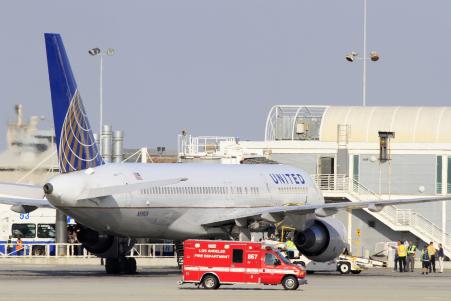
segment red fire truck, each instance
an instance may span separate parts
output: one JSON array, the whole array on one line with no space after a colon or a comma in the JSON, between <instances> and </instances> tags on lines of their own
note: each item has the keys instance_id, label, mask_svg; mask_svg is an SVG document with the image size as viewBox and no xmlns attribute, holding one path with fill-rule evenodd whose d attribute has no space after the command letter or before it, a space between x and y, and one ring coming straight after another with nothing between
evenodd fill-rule
<instances>
[{"instance_id":1,"label":"red fire truck","mask_svg":"<svg viewBox=\"0 0 451 301\"><path fill-rule=\"evenodd\" d=\"M207 289L217 289L222 284L234 284L239 283L256 284L275 285L282 284L285 289L290 290L296 290L300 284L306 284L305 275L305 271L299 266L293 264L278 251L271 246L260 243L250 242L226 241L198 240L185 240L184 245L183 280L178 284L189 283L193 283L202 286Z\"/></svg>"}]
</instances>

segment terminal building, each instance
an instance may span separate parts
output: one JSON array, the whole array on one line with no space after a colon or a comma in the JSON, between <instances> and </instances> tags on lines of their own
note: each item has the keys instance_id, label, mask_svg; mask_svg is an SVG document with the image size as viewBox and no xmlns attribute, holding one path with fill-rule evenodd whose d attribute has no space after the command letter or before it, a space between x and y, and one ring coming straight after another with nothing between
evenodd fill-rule
<instances>
[{"instance_id":1,"label":"terminal building","mask_svg":"<svg viewBox=\"0 0 451 301\"><path fill-rule=\"evenodd\" d=\"M240 163L249 158L263 158L298 167L311 174L329 202L344 201L357 202L361 200L410 198L451 194L451 107L378 107L278 105L271 108L266 121L264 141L240 141L232 137L191 137L183 134L179 138L179 161L199 161L213 163ZM351 212L341 212L336 216L347 225L349 247L354 255L374 254L381 250L385 242L400 240L413 240L421 244L427 242L444 243L445 250L451 250L451 204L447 206L446 202L432 202L427 204L387 206L381 211L355 210Z\"/></svg>"}]
</instances>

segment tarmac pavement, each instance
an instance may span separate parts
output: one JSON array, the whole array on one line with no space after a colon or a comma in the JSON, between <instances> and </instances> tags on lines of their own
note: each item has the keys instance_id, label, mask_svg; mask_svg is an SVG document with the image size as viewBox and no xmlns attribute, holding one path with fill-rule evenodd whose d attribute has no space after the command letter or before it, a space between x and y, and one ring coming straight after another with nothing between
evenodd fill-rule
<instances>
[{"instance_id":1,"label":"tarmac pavement","mask_svg":"<svg viewBox=\"0 0 451 301\"><path fill-rule=\"evenodd\" d=\"M134 300L162 300L166 301L177 300L209 301L232 300L236 301L241 300L280 300L291 298L313 301L351 300L376 300L380 301L399 300L451 300L451 270L442 274L431 274L427 276L422 276L419 271L412 273L402 273L394 272L390 269L375 269L364 271L359 275L342 275L334 273L307 275L308 284L295 291L284 291L282 286L242 285L221 286L219 290L209 291L187 283L180 288L176 282L182 278L178 269L146 268L140 268L137 275L110 276L105 274L103 267L88 265L23 265L9 264L0 266L0 300L12 301L17 300L56 300L60 301L103 300L113 301Z\"/></svg>"}]
</instances>

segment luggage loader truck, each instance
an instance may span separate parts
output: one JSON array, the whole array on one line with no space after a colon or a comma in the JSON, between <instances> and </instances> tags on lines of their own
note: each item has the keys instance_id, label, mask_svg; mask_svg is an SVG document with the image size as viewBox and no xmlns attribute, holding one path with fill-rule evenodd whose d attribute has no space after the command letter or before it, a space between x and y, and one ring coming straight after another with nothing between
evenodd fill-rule
<instances>
[{"instance_id":1,"label":"luggage loader truck","mask_svg":"<svg viewBox=\"0 0 451 301\"><path fill-rule=\"evenodd\" d=\"M302 267L293 264L276 249L263 243L231 241L203 240L186 240L184 243L184 260L182 270L182 279L178 284L192 283L207 289L217 289L223 284L253 284L276 285L280 284L287 290L296 290L301 284L305 284L308 282L304 279L306 274Z\"/></svg>"}]
</instances>

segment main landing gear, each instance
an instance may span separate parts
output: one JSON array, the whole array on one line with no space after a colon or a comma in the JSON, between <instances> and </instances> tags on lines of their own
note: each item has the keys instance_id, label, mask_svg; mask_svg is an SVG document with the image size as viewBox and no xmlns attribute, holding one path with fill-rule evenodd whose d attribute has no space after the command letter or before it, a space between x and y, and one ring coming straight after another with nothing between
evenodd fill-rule
<instances>
[{"instance_id":1,"label":"main landing gear","mask_svg":"<svg viewBox=\"0 0 451 301\"><path fill-rule=\"evenodd\" d=\"M135 258L131 257L121 257L117 258L107 258L105 264L105 269L107 274L135 274L137 270L137 267Z\"/></svg>"}]
</instances>

